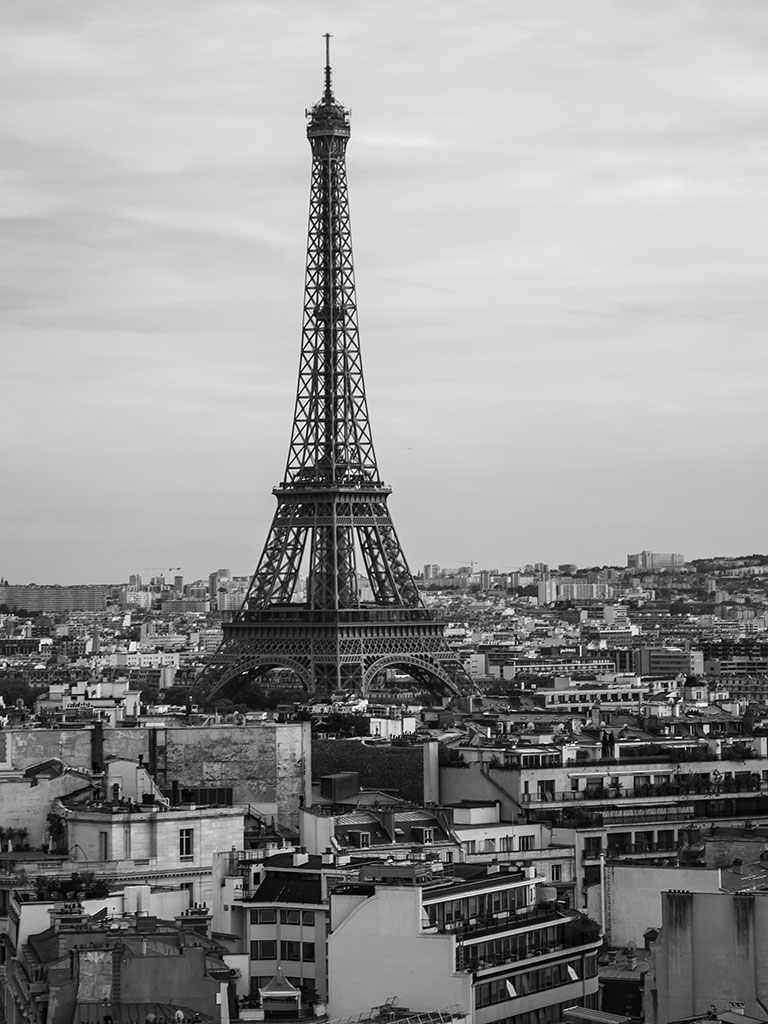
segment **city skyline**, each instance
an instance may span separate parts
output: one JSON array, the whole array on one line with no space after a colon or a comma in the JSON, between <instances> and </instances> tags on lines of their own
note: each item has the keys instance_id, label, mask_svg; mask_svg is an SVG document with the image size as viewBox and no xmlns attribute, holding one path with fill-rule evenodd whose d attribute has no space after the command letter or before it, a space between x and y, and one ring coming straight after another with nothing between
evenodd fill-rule
<instances>
[{"instance_id":1,"label":"city skyline","mask_svg":"<svg viewBox=\"0 0 768 1024\"><path fill-rule=\"evenodd\" d=\"M166 555L186 566L236 565L243 575L253 572L274 507L271 491L285 464L298 353L308 182L303 110L317 100L323 31L333 31L335 82L353 117L350 187L364 363L378 457L410 567L531 561L623 564L629 549L683 550L690 557L761 550L766 488L756 473L765 423L758 330L767 304L760 275L764 154L758 133L768 82L759 44L758 5L674 7L653 3L631 12L603 2L489 5L480 24L459 3L357 7L193 2L113 8L84 2L16 8L2 42L7 100L0 124L9 162L5 334L13 343L2 394L4 509L0 575L19 583L122 579ZM436 521L423 513L441 494L442 514Z\"/></svg>"}]
</instances>

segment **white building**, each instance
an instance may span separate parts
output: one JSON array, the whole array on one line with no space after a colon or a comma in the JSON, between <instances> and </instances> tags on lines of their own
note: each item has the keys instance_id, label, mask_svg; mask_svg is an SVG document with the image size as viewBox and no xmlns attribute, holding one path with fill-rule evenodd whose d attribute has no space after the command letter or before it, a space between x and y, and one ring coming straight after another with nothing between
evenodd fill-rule
<instances>
[{"instance_id":1,"label":"white building","mask_svg":"<svg viewBox=\"0 0 768 1024\"><path fill-rule=\"evenodd\" d=\"M487 871L468 868L464 874L444 873L425 863L371 865L360 869L360 885L342 887L331 894L331 933L328 939L329 1011L331 1017L353 1016L386 1002L395 992L400 1002L415 1011L456 1004L463 1008L470 1024L492 1024L497 1021L525 1024L534 1010L540 1024L562 1020L562 1009L575 1004L596 1008L598 1001L597 952L601 942L595 925L574 911L557 911L549 891L539 887L545 881L530 868L520 872Z\"/></svg>"}]
</instances>

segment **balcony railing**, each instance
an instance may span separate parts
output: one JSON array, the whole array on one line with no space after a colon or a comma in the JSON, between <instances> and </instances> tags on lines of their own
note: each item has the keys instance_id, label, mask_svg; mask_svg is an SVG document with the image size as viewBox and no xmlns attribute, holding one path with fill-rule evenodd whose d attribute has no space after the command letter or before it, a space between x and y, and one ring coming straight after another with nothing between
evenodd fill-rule
<instances>
[{"instance_id":1,"label":"balcony railing","mask_svg":"<svg viewBox=\"0 0 768 1024\"><path fill-rule=\"evenodd\" d=\"M630 799L645 799L662 796L667 797L697 797L718 796L729 793L768 792L768 784L757 779L747 780L725 780L688 784L676 782L641 785L631 788L605 787L590 787L584 790L546 792L534 794L523 794L522 803L545 805L551 803L591 802L612 801Z\"/></svg>"},{"instance_id":2,"label":"balcony railing","mask_svg":"<svg viewBox=\"0 0 768 1024\"><path fill-rule=\"evenodd\" d=\"M446 923L437 927L438 933L453 933L461 941L473 939L478 937L530 927L531 923L562 922L570 919L572 915L546 907L530 906L500 912L475 918L464 919Z\"/></svg>"},{"instance_id":3,"label":"balcony railing","mask_svg":"<svg viewBox=\"0 0 768 1024\"><path fill-rule=\"evenodd\" d=\"M761 760L756 751L735 749L724 745L719 757L706 745L694 750L689 748L677 750L673 748L646 753L636 753L631 750L620 750L618 757L569 758L563 764L568 767L588 767L592 765L627 765L633 763L656 763L664 764L713 762L718 761L742 761L746 759Z\"/></svg>"},{"instance_id":4,"label":"balcony railing","mask_svg":"<svg viewBox=\"0 0 768 1024\"><path fill-rule=\"evenodd\" d=\"M649 842L618 845L610 845L606 848L596 849L583 849L581 857L582 861L597 861L604 852L607 858L622 856L649 854L662 855L666 857L675 856L677 852L677 846L666 843Z\"/></svg>"},{"instance_id":5,"label":"balcony railing","mask_svg":"<svg viewBox=\"0 0 768 1024\"><path fill-rule=\"evenodd\" d=\"M600 941L599 933L595 929L594 922L582 922L571 919L566 928L565 933L556 943L542 943L537 933L529 934L526 941L516 948L494 954L478 955L477 947L469 946L458 947L456 956L457 970L464 972L475 971L506 964L519 963L565 950L569 950Z\"/></svg>"}]
</instances>

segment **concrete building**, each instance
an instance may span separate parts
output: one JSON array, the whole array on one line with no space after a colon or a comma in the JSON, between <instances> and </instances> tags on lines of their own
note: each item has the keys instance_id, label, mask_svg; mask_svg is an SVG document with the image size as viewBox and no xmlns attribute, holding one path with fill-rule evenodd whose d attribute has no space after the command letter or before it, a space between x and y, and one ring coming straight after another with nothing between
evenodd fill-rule
<instances>
[{"instance_id":1,"label":"concrete building","mask_svg":"<svg viewBox=\"0 0 768 1024\"><path fill-rule=\"evenodd\" d=\"M5 947L8 957L2 979L4 1020L11 1024L71 1024L72 1020L89 1024L100 1024L104 1021L145 1020L152 1013L156 1018L211 1022L224 1020L220 1007L229 1003L232 969L224 960L225 948L211 939L207 910L196 907L180 912L174 921L163 921L138 912L114 917L105 907L92 917L77 900L48 906L48 927L36 933L21 931L8 937Z\"/></svg>"},{"instance_id":2,"label":"concrete building","mask_svg":"<svg viewBox=\"0 0 768 1024\"><path fill-rule=\"evenodd\" d=\"M516 824L500 819L501 800L477 801L463 800L459 803L444 805L443 810L451 821L453 833L461 844L460 861L464 863L513 864L519 867L533 867L557 892L558 906L574 906L574 894L576 869L573 846L556 844L552 840L552 830L547 825L520 823ZM461 776L453 773L454 778L461 782Z\"/></svg>"},{"instance_id":3,"label":"concrete building","mask_svg":"<svg viewBox=\"0 0 768 1024\"><path fill-rule=\"evenodd\" d=\"M152 727L125 727L105 728L99 723L82 728L67 730L29 727L9 728L0 731L0 784L4 778L21 777L27 769L56 757L68 768L87 771L100 770L110 757L122 757L138 764L140 759L163 792L170 791L175 780L182 789L227 791L226 803L248 804L263 817L275 818L278 824L297 830L299 806L311 802L310 723L247 722L237 725L212 721L203 726L160 723Z\"/></svg>"},{"instance_id":4,"label":"concrete building","mask_svg":"<svg viewBox=\"0 0 768 1024\"><path fill-rule=\"evenodd\" d=\"M611 860L603 863L601 881L588 889L586 913L602 924L606 943L613 947L643 947L646 933L651 929L658 931L662 924L662 892L675 889L714 893L722 891L721 869L708 868L700 865L678 864L676 859L668 858L667 863Z\"/></svg>"},{"instance_id":5,"label":"concrete building","mask_svg":"<svg viewBox=\"0 0 768 1024\"><path fill-rule=\"evenodd\" d=\"M317 805L300 811L300 844L311 854L319 855L327 851L349 855L354 859L367 859L378 856L406 859L417 848L422 848L432 856L449 862L458 858L460 845L447 822L435 809L396 805L377 808L360 808L341 813L333 806Z\"/></svg>"},{"instance_id":6,"label":"concrete building","mask_svg":"<svg viewBox=\"0 0 768 1024\"><path fill-rule=\"evenodd\" d=\"M699 650L692 650L688 647L681 648L667 647L645 647L636 648L633 652L633 667L636 674L640 676L673 677L679 674L688 675L701 675L704 671L704 659L703 652Z\"/></svg>"},{"instance_id":7,"label":"concrete building","mask_svg":"<svg viewBox=\"0 0 768 1024\"><path fill-rule=\"evenodd\" d=\"M661 553L644 550L638 553L627 555L627 568L644 572L650 572L680 568L685 565L685 559L683 555L678 553Z\"/></svg>"},{"instance_id":8,"label":"concrete building","mask_svg":"<svg viewBox=\"0 0 768 1024\"><path fill-rule=\"evenodd\" d=\"M116 678L53 684L35 701L35 712L46 717L50 725L54 718L64 719L71 710L90 711L93 718L111 727L119 723L138 723L142 695L138 689L132 689L128 678Z\"/></svg>"},{"instance_id":9,"label":"concrete building","mask_svg":"<svg viewBox=\"0 0 768 1024\"><path fill-rule=\"evenodd\" d=\"M384 1002L394 993L412 1010L457 1004L466 1010L469 1024L488 1024L500 1020L523 1024L534 1011L538 1022L560 1021L564 1007L575 1005L598 1007L597 950L601 942L595 925L574 911L559 911L534 870L504 872L454 865L446 875L444 865L417 863L373 864L360 869L360 883L341 887L331 894L331 933L328 938L329 1012L332 1017L355 1015Z\"/></svg>"},{"instance_id":10,"label":"concrete building","mask_svg":"<svg viewBox=\"0 0 768 1024\"><path fill-rule=\"evenodd\" d=\"M32 612L99 611L106 608L108 595L111 588L97 585L71 586L41 586L30 584L21 586L6 585L0 586L0 604L5 604L11 609L17 608Z\"/></svg>"},{"instance_id":11,"label":"concrete building","mask_svg":"<svg viewBox=\"0 0 768 1024\"><path fill-rule=\"evenodd\" d=\"M645 1016L647 1024L661 1024L707 1014L711 1007L719 1008L729 1001L738 1004L743 1013L764 1020L768 1017L768 974L763 968L768 952L768 892L738 893L713 893L674 891L662 895L662 927L652 951L651 967L646 978Z\"/></svg>"},{"instance_id":12,"label":"concrete building","mask_svg":"<svg viewBox=\"0 0 768 1024\"><path fill-rule=\"evenodd\" d=\"M75 864L102 874L129 877L152 877L158 882L163 878L172 879L175 886L186 889L195 902L209 902L211 898L213 854L231 848L240 849L244 844L244 809L240 807L216 808L167 808L155 805L95 804L82 809L71 809L61 806L61 814L66 826L66 846L75 853Z\"/></svg>"}]
</instances>

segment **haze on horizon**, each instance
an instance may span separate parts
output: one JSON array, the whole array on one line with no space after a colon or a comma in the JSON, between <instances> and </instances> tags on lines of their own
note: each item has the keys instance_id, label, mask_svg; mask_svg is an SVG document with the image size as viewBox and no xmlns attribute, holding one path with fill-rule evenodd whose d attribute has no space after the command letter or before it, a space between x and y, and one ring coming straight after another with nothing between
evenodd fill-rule
<instances>
[{"instance_id":1,"label":"haze on horizon","mask_svg":"<svg viewBox=\"0 0 768 1024\"><path fill-rule=\"evenodd\" d=\"M505 567L536 561L618 565L641 547L701 556L766 550L766 321L768 23L760 0L619 4L606 0L491 0L480 7L451 0L340 2L253 0L132 0L10 0L0 44L3 249L2 372L0 379L0 576L16 583L116 581L155 565L180 565L187 580L225 566L242 575L253 571L266 536L287 451L299 352L310 164L303 113L322 93L323 32L331 31L335 95L353 110L348 165L360 319L368 398L380 470L394 491L390 507L412 570L427 562Z\"/></svg>"}]
</instances>

